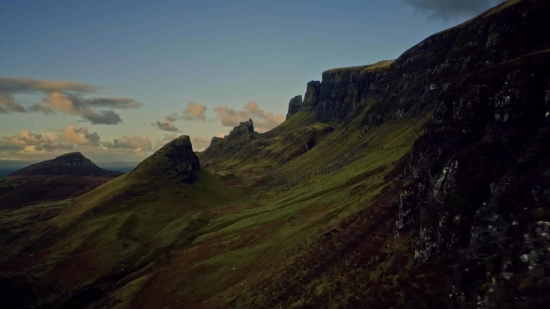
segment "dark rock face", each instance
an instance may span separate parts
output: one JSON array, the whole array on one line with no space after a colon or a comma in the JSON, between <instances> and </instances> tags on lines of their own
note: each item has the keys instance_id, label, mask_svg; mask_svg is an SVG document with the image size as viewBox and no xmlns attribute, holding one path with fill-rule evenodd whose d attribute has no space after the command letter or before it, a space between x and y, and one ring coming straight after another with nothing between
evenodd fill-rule
<instances>
[{"instance_id":1,"label":"dark rock face","mask_svg":"<svg viewBox=\"0 0 550 309\"><path fill-rule=\"evenodd\" d=\"M478 305L485 308L502 308L535 307L550 303L545 293L550 287L550 255L548 248L550 241L550 160L547 154L550 150L550 123L548 119L547 93L550 89L550 50L527 55L481 69L454 82L437 99L432 119L424 135L417 140L404 176L407 184L401 191L398 219L395 226L396 237L413 230L416 234L415 259L421 262L441 256L457 255L455 276L449 281L450 307L460 308ZM501 35L499 43L505 44L507 38Z\"/></svg>"},{"instance_id":2,"label":"dark rock face","mask_svg":"<svg viewBox=\"0 0 550 309\"><path fill-rule=\"evenodd\" d=\"M183 182L189 183L195 181L201 169L199 160L193 150L192 145L188 136L176 139L168 145L173 149L165 155L170 159L173 169L172 175L174 174Z\"/></svg>"},{"instance_id":3,"label":"dark rock face","mask_svg":"<svg viewBox=\"0 0 550 309\"><path fill-rule=\"evenodd\" d=\"M317 107L320 94L321 84L319 81L310 81L308 83L304 99L302 102L302 96L300 95L293 98L289 103L289 107L286 119L288 119L293 115L300 111L308 112L315 111Z\"/></svg>"},{"instance_id":4,"label":"dark rock face","mask_svg":"<svg viewBox=\"0 0 550 309\"><path fill-rule=\"evenodd\" d=\"M54 159L34 164L13 173L8 176L23 176L46 175L61 175L84 176L116 177L123 174L120 172L110 171L102 169L96 165L90 160L77 151L73 153L70 153L59 156Z\"/></svg>"},{"instance_id":5,"label":"dark rock face","mask_svg":"<svg viewBox=\"0 0 550 309\"><path fill-rule=\"evenodd\" d=\"M550 49L550 32L540 30L547 28L548 1L538 0L528 1L524 0L510 5L506 3L466 23L431 36L419 44L408 50L389 66L376 67L378 65L330 70L323 73L319 94L316 119L325 123L334 120L343 120L364 110L367 105L373 105L365 117L364 125L379 125L389 119L408 115L415 116L428 107L432 107L439 94L458 78L475 71L534 52ZM289 114L297 113L296 102L292 101L293 105L289 107Z\"/></svg>"},{"instance_id":6,"label":"dark rock face","mask_svg":"<svg viewBox=\"0 0 550 309\"><path fill-rule=\"evenodd\" d=\"M289 107L288 112L286 117L287 121L290 117L298 112L299 112L300 108L302 104L302 97L303 96L299 95L291 99L289 103Z\"/></svg>"},{"instance_id":7,"label":"dark rock face","mask_svg":"<svg viewBox=\"0 0 550 309\"><path fill-rule=\"evenodd\" d=\"M414 257L417 262L444 260L455 269L454 275L445 282L448 287L448 308L521 308L550 307L547 292L550 288L550 160L548 155L550 148L550 32L546 31L550 14L550 0L524 0L506 2L468 22L430 37L407 51L389 66L344 68L324 72L316 114L317 120L324 122L336 120L345 122L368 109L360 128L379 125L391 119L418 115L433 110L433 116L423 135L416 141L403 177L404 183L400 193L395 230L395 238L411 233L415 236Z\"/></svg>"},{"instance_id":8,"label":"dark rock face","mask_svg":"<svg viewBox=\"0 0 550 309\"><path fill-rule=\"evenodd\" d=\"M319 102L316 117L318 121L327 122L337 119L342 120L347 116L360 100L361 89L358 83L362 67L360 68L325 71L322 76L322 85L320 91Z\"/></svg>"},{"instance_id":9,"label":"dark rock face","mask_svg":"<svg viewBox=\"0 0 550 309\"><path fill-rule=\"evenodd\" d=\"M235 127L234 128L230 134L230 135L233 134L234 135L240 133L249 133L254 132L254 127L252 119L247 120L249 121L239 123L239 125Z\"/></svg>"},{"instance_id":10,"label":"dark rock face","mask_svg":"<svg viewBox=\"0 0 550 309\"><path fill-rule=\"evenodd\" d=\"M308 112L313 111L317 108L318 103L318 99L320 95L321 82L317 81L311 81L309 82L308 82L304 100L300 108L300 111L304 111Z\"/></svg>"},{"instance_id":11,"label":"dark rock face","mask_svg":"<svg viewBox=\"0 0 550 309\"><path fill-rule=\"evenodd\" d=\"M180 136L180 137L168 143L151 156L139 164L134 171L131 172L131 176L137 176L141 174L146 174L150 177L154 177L172 180L183 183L190 184L196 181L200 174L201 168L199 159L193 150L189 136Z\"/></svg>"}]
</instances>

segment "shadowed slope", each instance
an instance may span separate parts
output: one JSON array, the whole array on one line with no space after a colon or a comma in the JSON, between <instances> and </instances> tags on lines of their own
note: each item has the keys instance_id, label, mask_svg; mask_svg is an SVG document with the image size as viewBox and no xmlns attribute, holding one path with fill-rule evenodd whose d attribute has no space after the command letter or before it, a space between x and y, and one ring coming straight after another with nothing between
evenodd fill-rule
<instances>
[{"instance_id":1,"label":"shadowed slope","mask_svg":"<svg viewBox=\"0 0 550 309\"><path fill-rule=\"evenodd\" d=\"M110 171L102 169L96 165L90 160L77 151L73 153L70 153L59 156L54 159L34 164L10 174L9 176L22 176L45 175L61 175L84 176L116 177L122 175L122 172Z\"/></svg>"}]
</instances>

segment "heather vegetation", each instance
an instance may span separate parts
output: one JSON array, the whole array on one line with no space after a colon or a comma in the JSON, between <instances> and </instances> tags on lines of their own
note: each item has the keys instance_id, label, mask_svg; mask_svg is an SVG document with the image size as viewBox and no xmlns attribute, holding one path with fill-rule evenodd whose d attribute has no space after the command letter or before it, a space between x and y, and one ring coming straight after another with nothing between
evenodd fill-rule
<instances>
[{"instance_id":1,"label":"heather vegetation","mask_svg":"<svg viewBox=\"0 0 550 309\"><path fill-rule=\"evenodd\" d=\"M291 99L287 121L266 133L255 132L253 120L240 123L224 138L213 138L206 151L194 153L189 136L180 136L139 164L135 169L77 197L38 202L24 207L0 207L0 299L14 308L386 308L528 308L548 306L550 225L550 163L548 157L550 94L550 33L539 31L546 24L550 6L546 1L509 1L462 26L432 36L394 60L365 66L324 71L322 82L309 82L304 99Z\"/></svg>"}]
</instances>

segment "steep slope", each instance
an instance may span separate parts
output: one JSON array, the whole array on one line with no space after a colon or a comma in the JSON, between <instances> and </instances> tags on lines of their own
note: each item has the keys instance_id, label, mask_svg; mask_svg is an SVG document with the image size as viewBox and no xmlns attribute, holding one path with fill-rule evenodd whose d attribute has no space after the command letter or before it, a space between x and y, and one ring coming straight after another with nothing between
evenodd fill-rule
<instances>
[{"instance_id":1,"label":"steep slope","mask_svg":"<svg viewBox=\"0 0 550 309\"><path fill-rule=\"evenodd\" d=\"M113 180L78 198L64 207L57 216L45 222L36 222L36 227L22 234L17 230L6 230L8 240L2 244L0 268L2 274L5 291L16 293L18 289L27 287L25 299L8 299L14 303L52 305L73 308L81 303L89 303L112 289L117 281L145 267L144 274L150 270L151 263L159 259L173 248L185 246L202 234L215 208L230 203L236 196L236 191L224 185L205 171L201 171L198 159L194 153L188 136L182 136L168 144L137 166L135 170ZM15 212L5 212L5 220L18 220ZM51 296L44 296L46 291Z\"/></svg>"},{"instance_id":2,"label":"steep slope","mask_svg":"<svg viewBox=\"0 0 550 309\"><path fill-rule=\"evenodd\" d=\"M413 230L418 233L414 244L415 260L422 262L438 256L456 257L455 275L448 283L452 287L451 300L456 307L478 304L495 308L514 307L530 308L550 305L550 301L546 293L550 287L550 257L548 253L550 221L550 161L546 155L550 149L550 50L530 54L480 70L457 81L441 96L426 132L417 142L404 175L407 179L407 185L402 191L396 230L397 237Z\"/></svg>"},{"instance_id":3,"label":"steep slope","mask_svg":"<svg viewBox=\"0 0 550 309\"><path fill-rule=\"evenodd\" d=\"M550 2L541 0L509 1L461 25L434 35L406 52L394 62L325 71L321 83L309 82L305 97L292 100L287 121L264 135L255 132L252 121L243 122L223 139L214 138L209 148L198 155L199 166L185 136L169 144L128 174L118 178L75 200L26 239L14 239L1 247L1 291L10 295L27 295L28 305L63 304L69 308L85 304L92 308L519 308L548 307L548 212L548 115L550 111L550 35L546 30Z\"/></svg>"},{"instance_id":4,"label":"steep slope","mask_svg":"<svg viewBox=\"0 0 550 309\"><path fill-rule=\"evenodd\" d=\"M120 172L104 170L100 168L91 161L78 152L68 153L57 157L51 160L46 161L34 164L10 174L9 176L23 176L46 175L60 175L83 176L115 177L122 175L122 173Z\"/></svg>"}]
</instances>

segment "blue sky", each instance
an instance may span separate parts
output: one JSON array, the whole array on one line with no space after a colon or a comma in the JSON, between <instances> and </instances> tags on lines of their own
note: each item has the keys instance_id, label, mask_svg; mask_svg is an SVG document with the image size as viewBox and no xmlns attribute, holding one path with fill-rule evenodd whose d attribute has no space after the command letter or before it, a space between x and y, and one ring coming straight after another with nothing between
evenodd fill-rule
<instances>
[{"instance_id":1,"label":"blue sky","mask_svg":"<svg viewBox=\"0 0 550 309\"><path fill-rule=\"evenodd\" d=\"M43 158L72 149L80 149L91 158L103 161L128 161L141 159L175 134L188 134L195 138L195 148L203 148L212 137L230 132L232 121L222 123L221 114L215 112L216 106L246 112L245 105L254 102L266 114L264 131L286 113L288 101L293 96L304 93L307 81L320 80L322 71L333 68L368 64L387 59L395 59L403 52L428 36L472 17L472 11L444 19L432 18L434 13L411 5L412 0L352 0L348 1L318 0L265 0L259 1L180 0L148 1L0 0L0 77L33 79L33 82L17 79L15 83L36 84L36 80L51 82L60 80L100 87L91 91L76 94L83 98L127 98L142 104L138 107L122 107L114 110L123 121L113 125L93 124L82 110L64 109L50 97L50 105L42 101L51 94L51 90L10 90L9 95L28 112L5 111L0 116L0 159ZM162 131L155 124L173 113L177 113L173 124L179 132ZM201 115L191 111L186 119L183 111L190 101L207 108ZM29 111L33 103L50 106L50 113ZM52 144L48 151L33 149L35 145L43 142ZM34 135L46 133L59 136L46 141ZM19 139L19 146L8 150L6 145ZM89 142L93 132L100 136L100 141ZM31 131L26 137L14 138L22 131ZM98 112L104 108L86 104ZM71 132L66 131L70 124L74 126Z\"/></svg>"}]
</instances>

